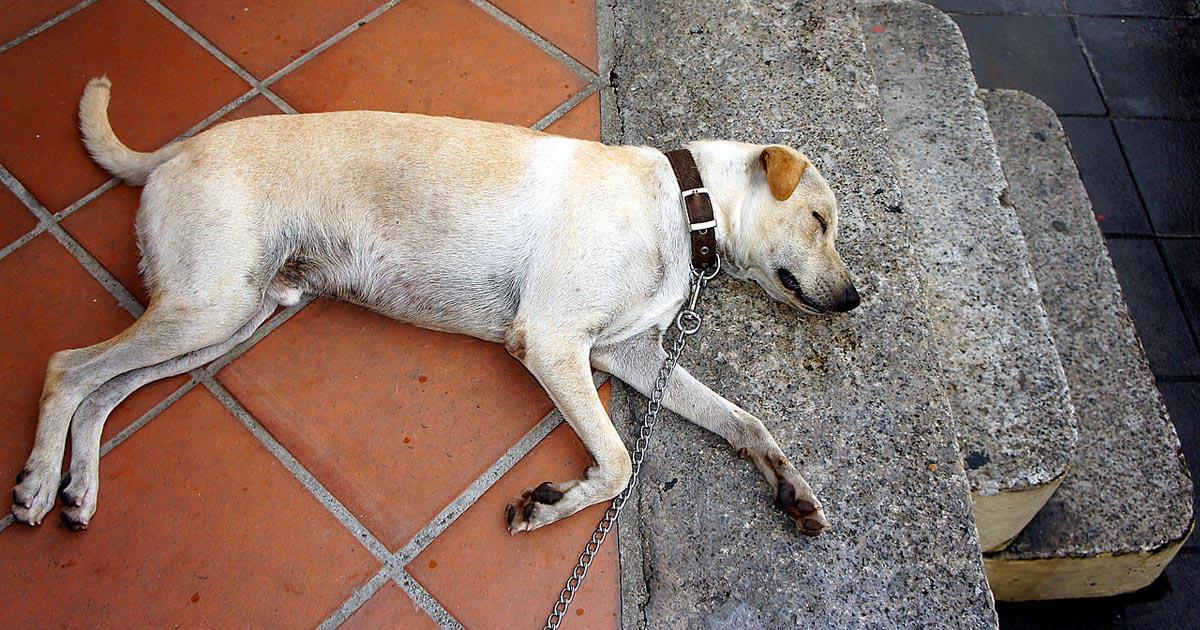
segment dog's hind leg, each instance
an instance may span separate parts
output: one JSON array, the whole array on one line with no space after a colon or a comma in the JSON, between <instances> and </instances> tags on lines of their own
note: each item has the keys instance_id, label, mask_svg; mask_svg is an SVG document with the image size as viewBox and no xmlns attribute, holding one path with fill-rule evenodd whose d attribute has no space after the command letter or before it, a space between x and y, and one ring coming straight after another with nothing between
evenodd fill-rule
<instances>
[{"instance_id":1,"label":"dog's hind leg","mask_svg":"<svg viewBox=\"0 0 1200 630\"><path fill-rule=\"evenodd\" d=\"M698 381L683 368L676 366L663 397L664 406L700 426L725 438L741 457L751 459L770 485L775 505L789 516L804 533L814 536L829 528L830 524L811 488L780 448L761 420L725 399ZM649 331L612 347L592 349L593 366L611 374L645 395L649 395L666 354L661 345L658 331Z\"/></svg>"},{"instance_id":2,"label":"dog's hind leg","mask_svg":"<svg viewBox=\"0 0 1200 630\"><path fill-rule=\"evenodd\" d=\"M192 370L220 357L237 345L249 338L275 310L277 302L269 296L255 315L235 333L223 342L188 353L154 365L126 372L106 382L86 398L76 410L71 422L71 438L72 452L69 472L63 481L64 487L59 493L63 502L62 521L72 531L85 529L96 510L99 485L99 467L101 438L105 420L117 405L136 390L150 382Z\"/></svg>"},{"instance_id":3,"label":"dog's hind leg","mask_svg":"<svg viewBox=\"0 0 1200 630\"><path fill-rule=\"evenodd\" d=\"M595 461L583 478L560 483L545 482L524 492L507 505L506 515L510 533L529 531L557 521L593 504L613 498L625 488L631 475L631 459L605 410L593 384L586 348L583 344L545 340L528 346L508 344L509 349L536 376Z\"/></svg>"},{"instance_id":4,"label":"dog's hind leg","mask_svg":"<svg viewBox=\"0 0 1200 630\"><path fill-rule=\"evenodd\" d=\"M160 363L228 339L249 319L261 303L261 291L245 285L215 291L210 295L190 295L186 301L169 295L156 297L144 314L127 329L113 338L80 351L64 351L51 358L40 404L40 416L32 452L13 492L14 504L11 510L17 520L30 524L39 524L52 506L58 489L67 433L71 419L80 403L90 394L109 380L124 373Z\"/></svg>"}]
</instances>

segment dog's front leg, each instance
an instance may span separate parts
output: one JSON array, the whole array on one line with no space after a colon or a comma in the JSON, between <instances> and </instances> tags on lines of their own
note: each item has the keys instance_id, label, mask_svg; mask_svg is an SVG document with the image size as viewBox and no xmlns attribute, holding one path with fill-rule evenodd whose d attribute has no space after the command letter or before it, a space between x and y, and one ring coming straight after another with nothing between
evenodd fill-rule
<instances>
[{"instance_id":1,"label":"dog's front leg","mask_svg":"<svg viewBox=\"0 0 1200 630\"><path fill-rule=\"evenodd\" d=\"M586 344L555 338L536 338L520 333L511 336L507 346L510 352L523 363L539 381L592 456L594 463L582 479L555 483L548 481L525 491L507 505L506 516L510 533L533 530L566 517L588 506L611 499L625 488L631 475L631 459L602 404L592 380Z\"/></svg>"},{"instance_id":2,"label":"dog's front leg","mask_svg":"<svg viewBox=\"0 0 1200 630\"><path fill-rule=\"evenodd\" d=\"M752 460L771 486L774 504L788 515L804 533L811 535L819 534L830 527L819 502L808 484L782 451L774 438L759 419L720 396L698 381L683 368L677 366L665 391L663 403L667 408L704 428L724 437L740 456ZM592 363L596 368L612 374L643 394L649 395L666 355L657 331L652 330L614 346L592 349Z\"/></svg>"}]
</instances>

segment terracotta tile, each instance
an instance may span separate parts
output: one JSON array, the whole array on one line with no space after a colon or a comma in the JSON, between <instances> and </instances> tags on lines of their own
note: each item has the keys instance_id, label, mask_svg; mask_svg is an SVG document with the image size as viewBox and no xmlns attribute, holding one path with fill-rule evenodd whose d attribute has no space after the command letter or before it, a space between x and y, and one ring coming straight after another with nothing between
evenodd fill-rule
<instances>
[{"instance_id":1,"label":"terracotta tile","mask_svg":"<svg viewBox=\"0 0 1200 630\"><path fill-rule=\"evenodd\" d=\"M148 304L148 296L138 271L139 254L134 223L140 200L141 189L119 185L96 198L59 223L74 237L144 305ZM220 119L220 122L261 115L282 113L266 97L256 96Z\"/></svg>"},{"instance_id":2,"label":"terracotta tile","mask_svg":"<svg viewBox=\"0 0 1200 630\"><path fill-rule=\"evenodd\" d=\"M542 0L489 0L493 4L592 70L598 72L597 24L594 0L572 0L553 2Z\"/></svg>"},{"instance_id":3,"label":"terracotta tile","mask_svg":"<svg viewBox=\"0 0 1200 630\"><path fill-rule=\"evenodd\" d=\"M0 247L6 246L36 227L38 220L14 194L5 187L0 186Z\"/></svg>"},{"instance_id":4,"label":"terracotta tile","mask_svg":"<svg viewBox=\"0 0 1200 630\"><path fill-rule=\"evenodd\" d=\"M601 141L600 99L598 94L592 94L566 113L544 130L549 133L582 139Z\"/></svg>"},{"instance_id":5,"label":"terracotta tile","mask_svg":"<svg viewBox=\"0 0 1200 630\"><path fill-rule=\"evenodd\" d=\"M0 14L5 17L0 23L0 44L6 43L32 29L77 4L81 0L0 0Z\"/></svg>"},{"instance_id":6,"label":"terracotta tile","mask_svg":"<svg viewBox=\"0 0 1200 630\"><path fill-rule=\"evenodd\" d=\"M51 354L60 350L87 346L113 336L132 323L133 318L48 234L41 234L0 261L0 328L17 333L8 335L0 346L0 374L4 375L4 385L0 390L0 434L6 437L0 441L0 480L9 483L22 468L32 446L46 364ZM115 409L105 426L104 436L107 440L142 415L185 382L188 377L180 376L151 384L141 389Z\"/></svg>"},{"instance_id":7,"label":"terracotta tile","mask_svg":"<svg viewBox=\"0 0 1200 630\"><path fill-rule=\"evenodd\" d=\"M249 86L145 3L132 0L112 0L93 4L37 36L0 55L0 111L5 111L5 122L0 127L0 160L51 212L61 210L110 178L88 157L78 134L77 102L88 79L105 73L113 80L112 124L119 137L135 150L154 150L247 90Z\"/></svg>"},{"instance_id":8,"label":"terracotta tile","mask_svg":"<svg viewBox=\"0 0 1200 630\"><path fill-rule=\"evenodd\" d=\"M316 626L379 569L379 564L207 390L197 389L183 397L104 460L101 467L101 505L88 531L74 534L50 521L38 528L12 526L0 534L0 627L85 627L100 623L106 626L281 627Z\"/></svg>"},{"instance_id":9,"label":"terracotta tile","mask_svg":"<svg viewBox=\"0 0 1200 630\"><path fill-rule=\"evenodd\" d=\"M518 34L465 0L406 0L324 52L277 83L271 88L301 111L355 110L364 109L413 112L481 119L529 126L585 86L582 79Z\"/></svg>"},{"instance_id":10,"label":"terracotta tile","mask_svg":"<svg viewBox=\"0 0 1200 630\"><path fill-rule=\"evenodd\" d=\"M557 428L408 565L407 570L457 619L467 627L533 627L542 623L608 503L594 506L568 518L528 534L509 536L503 514L508 501L527 488L547 480L564 480L581 475L593 460L566 424ZM620 578L615 530L601 550L567 615L564 627L617 628L620 622Z\"/></svg>"},{"instance_id":11,"label":"terracotta tile","mask_svg":"<svg viewBox=\"0 0 1200 630\"><path fill-rule=\"evenodd\" d=\"M165 0L164 4L241 66L260 79L264 79L366 15L382 4L383 0L342 0L338 2L305 3L293 2L247 2L243 0Z\"/></svg>"},{"instance_id":12,"label":"terracotta tile","mask_svg":"<svg viewBox=\"0 0 1200 630\"><path fill-rule=\"evenodd\" d=\"M340 630L367 630L383 628L401 628L407 630L433 630L439 627L395 582L389 581L379 591L340 626Z\"/></svg>"},{"instance_id":13,"label":"terracotta tile","mask_svg":"<svg viewBox=\"0 0 1200 630\"><path fill-rule=\"evenodd\" d=\"M439 333L404 325L349 304L322 300L304 309L219 373L219 378L259 421L387 546L397 550L478 477L552 408L539 384L501 346L462 336Z\"/></svg>"}]
</instances>

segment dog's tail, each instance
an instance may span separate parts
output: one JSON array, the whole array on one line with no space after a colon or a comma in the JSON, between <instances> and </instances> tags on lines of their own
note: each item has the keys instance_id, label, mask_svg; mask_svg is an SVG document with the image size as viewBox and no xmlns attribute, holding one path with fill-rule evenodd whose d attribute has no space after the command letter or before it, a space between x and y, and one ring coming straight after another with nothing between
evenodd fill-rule
<instances>
[{"instance_id":1,"label":"dog's tail","mask_svg":"<svg viewBox=\"0 0 1200 630\"><path fill-rule=\"evenodd\" d=\"M177 142L171 143L151 153L144 153L131 150L118 139L109 122L107 111L110 98L111 83L106 76L91 79L86 87L80 101L80 126L85 145L94 160L113 175L132 185L142 185L153 170L179 153L183 146Z\"/></svg>"}]
</instances>

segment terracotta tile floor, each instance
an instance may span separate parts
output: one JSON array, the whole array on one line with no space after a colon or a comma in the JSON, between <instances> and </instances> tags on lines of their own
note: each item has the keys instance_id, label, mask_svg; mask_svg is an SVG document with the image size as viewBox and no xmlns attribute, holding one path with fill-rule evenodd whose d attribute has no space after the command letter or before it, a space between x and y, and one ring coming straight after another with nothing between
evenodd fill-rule
<instances>
[{"instance_id":1,"label":"terracotta tile floor","mask_svg":"<svg viewBox=\"0 0 1200 630\"><path fill-rule=\"evenodd\" d=\"M497 345L407 326L344 303L319 300L278 314L257 338L206 368L146 386L116 409L105 428L100 507L86 533L70 533L53 514L37 529L0 518L0 627L101 625L428 627L539 626L602 508L525 536L507 536L503 506L524 487L579 474L591 460L532 377ZM121 138L142 151L231 118L283 112L370 109L444 114L514 123L574 137L600 138L595 0L345 0L317 3L229 0L0 1L0 112L0 324L6 332L0 351L0 480L15 477L30 449L46 360L54 351L96 343L129 326L146 302L133 227L140 190L115 183L88 158L78 137L75 106L88 78L106 73L113 81L112 123ZM616 627L619 623L619 569L615 544L601 554L564 627Z\"/></svg>"}]
</instances>

